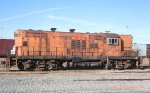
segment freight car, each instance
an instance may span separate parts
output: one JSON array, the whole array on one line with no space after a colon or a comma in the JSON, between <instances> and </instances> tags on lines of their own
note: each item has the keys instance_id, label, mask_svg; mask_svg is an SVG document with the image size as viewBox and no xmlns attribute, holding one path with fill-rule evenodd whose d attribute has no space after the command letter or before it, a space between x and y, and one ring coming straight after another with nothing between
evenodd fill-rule
<instances>
[{"instance_id":1,"label":"freight car","mask_svg":"<svg viewBox=\"0 0 150 93\"><path fill-rule=\"evenodd\" d=\"M140 44L134 43L133 45L133 49L136 51L138 51L138 55L140 59L140 61L142 68L150 68L150 44Z\"/></svg>"},{"instance_id":2,"label":"freight car","mask_svg":"<svg viewBox=\"0 0 150 93\"><path fill-rule=\"evenodd\" d=\"M64 32L56 31L56 28L51 28L51 31L33 30L32 29L28 30L19 30L15 31L14 36L15 38L16 56L17 63L20 70L25 70L42 69L49 70L55 68L59 69L60 68L74 68L83 66L84 67L88 67L92 66L96 64L99 68L103 68L110 69L108 68L121 69L134 68L139 65L137 54L137 52L133 51L132 46L132 35L120 35L113 33L81 33L75 32L75 29L70 29L70 32Z\"/></svg>"},{"instance_id":3,"label":"freight car","mask_svg":"<svg viewBox=\"0 0 150 93\"><path fill-rule=\"evenodd\" d=\"M0 67L10 67L11 65L15 65L16 61L15 63L15 60L12 59L15 58L15 55L12 54L11 56L10 50L13 48L14 44L14 40L12 39L0 39ZM10 65L9 63L10 61ZM3 65L5 66L2 66Z\"/></svg>"}]
</instances>

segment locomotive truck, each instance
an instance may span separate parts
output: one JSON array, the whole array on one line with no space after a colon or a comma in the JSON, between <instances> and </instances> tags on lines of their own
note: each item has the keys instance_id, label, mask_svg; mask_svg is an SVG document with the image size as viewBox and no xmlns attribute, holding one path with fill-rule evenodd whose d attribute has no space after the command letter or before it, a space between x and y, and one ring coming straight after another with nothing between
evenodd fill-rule
<instances>
[{"instance_id":1,"label":"locomotive truck","mask_svg":"<svg viewBox=\"0 0 150 93\"><path fill-rule=\"evenodd\" d=\"M97 66L98 68L113 69L125 69L138 67L140 65L138 56L136 51L133 51L132 46L132 39L133 39L132 35L120 35L113 33L106 33L108 32L102 33L87 33L75 32L75 29L70 29L70 32L64 32L56 31L56 28L51 28L51 31L33 30L31 29L27 30L23 30L19 29L14 33L16 56L17 65L20 70L29 70L40 69L45 70L67 68L88 67Z\"/></svg>"}]
</instances>

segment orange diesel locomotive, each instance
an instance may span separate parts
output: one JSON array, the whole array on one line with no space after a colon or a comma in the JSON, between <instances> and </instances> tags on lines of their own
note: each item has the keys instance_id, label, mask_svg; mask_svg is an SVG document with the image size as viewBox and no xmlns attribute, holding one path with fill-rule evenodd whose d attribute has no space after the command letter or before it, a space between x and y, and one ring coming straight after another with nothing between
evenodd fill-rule
<instances>
[{"instance_id":1,"label":"orange diesel locomotive","mask_svg":"<svg viewBox=\"0 0 150 93\"><path fill-rule=\"evenodd\" d=\"M95 64L102 68L114 68L123 69L128 68L135 67L137 62L137 54L136 52L132 50L132 36L130 35L120 35L113 33L81 33L75 32L75 29L70 29L70 32L62 32L56 31L56 28L51 28L51 31L33 30L32 29L28 30L17 30L14 34L15 38L16 56L18 67L20 70L39 69L47 69L47 70L55 68L75 68L79 66L89 67Z\"/></svg>"}]
</instances>

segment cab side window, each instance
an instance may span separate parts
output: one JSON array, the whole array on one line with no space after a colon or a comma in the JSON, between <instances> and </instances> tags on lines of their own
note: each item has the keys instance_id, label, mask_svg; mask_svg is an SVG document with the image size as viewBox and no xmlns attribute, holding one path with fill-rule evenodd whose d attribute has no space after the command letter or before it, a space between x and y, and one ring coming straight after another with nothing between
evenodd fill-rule
<instances>
[{"instance_id":1,"label":"cab side window","mask_svg":"<svg viewBox=\"0 0 150 93\"><path fill-rule=\"evenodd\" d=\"M119 39L117 38L107 38L107 44L114 45L118 45L119 43Z\"/></svg>"}]
</instances>

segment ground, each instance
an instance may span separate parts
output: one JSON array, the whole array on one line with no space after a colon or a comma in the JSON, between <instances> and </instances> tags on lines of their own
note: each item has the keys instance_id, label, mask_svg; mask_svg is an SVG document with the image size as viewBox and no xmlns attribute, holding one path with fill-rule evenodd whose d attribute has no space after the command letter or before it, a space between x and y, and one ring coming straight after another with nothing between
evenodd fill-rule
<instances>
[{"instance_id":1,"label":"ground","mask_svg":"<svg viewBox=\"0 0 150 93\"><path fill-rule=\"evenodd\" d=\"M67 70L47 71L0 71L0 93L111 93L117 93L115 92L124 93L150 93L150 69L142 70L102 70L96 69L98 70Z\"/></svg>"}]
</instances>

